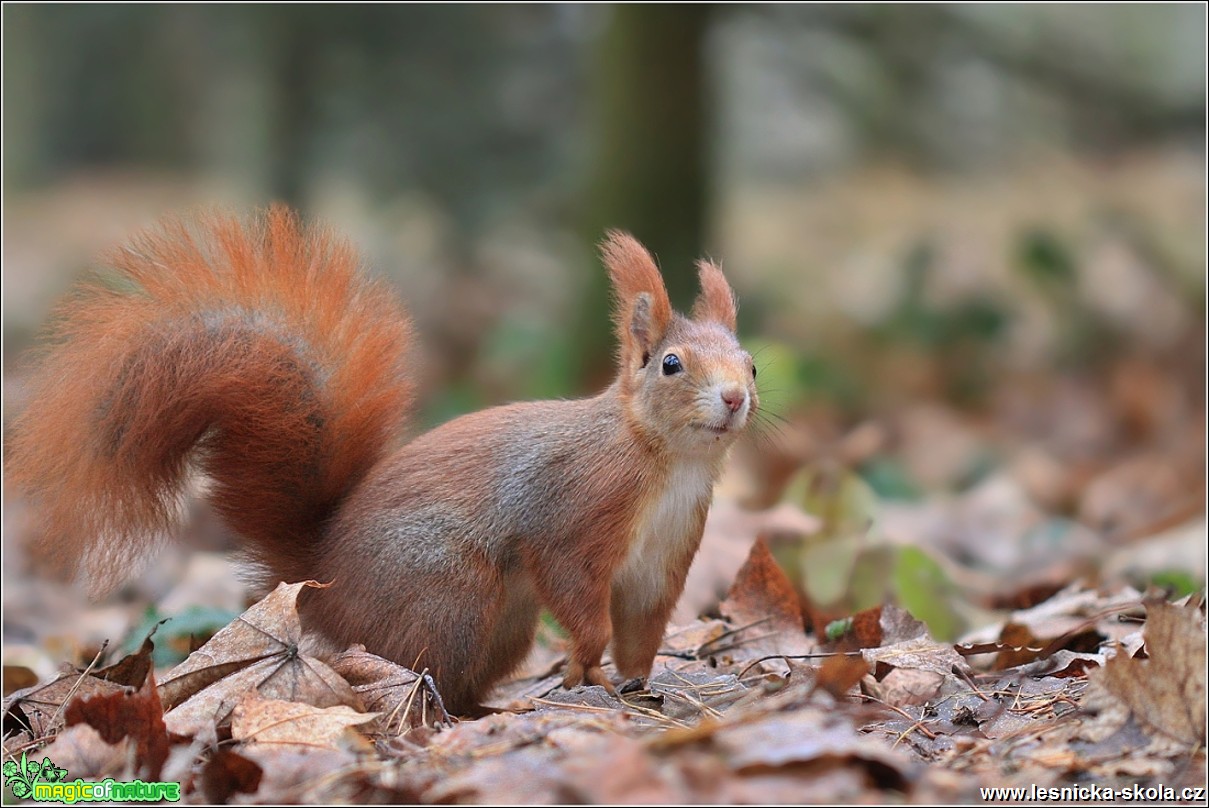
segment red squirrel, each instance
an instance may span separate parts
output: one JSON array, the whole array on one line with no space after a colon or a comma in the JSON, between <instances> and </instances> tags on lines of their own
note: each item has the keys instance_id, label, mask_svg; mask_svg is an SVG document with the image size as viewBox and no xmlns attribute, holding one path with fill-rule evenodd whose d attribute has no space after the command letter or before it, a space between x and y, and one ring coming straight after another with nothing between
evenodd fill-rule
<instances>
[{"instance_id":1,"label":"red squirrel","mask_svg":"<svg viewBox=\"0 0 1209 808\"><path fill-rule=\"evenodd\" d=\"M609 641L617 671L627 679L647 676L693 558L725 454L758 408L754 361L736 340L736 300L720 269L699 261L700 292L688 318L672 311L660 273L647 250L630 235L612 230L600 247L616 298L617 377L593 398L508 404L459 417L394 448L413 405L409 320L387 288L363 275L353 249L323 229L303 227L292 212L277 205L248 223L223 215L167 222L109 257L110 269L83 282L55 313L31 383L28 404L11 429L6 463L10 480L33 505L37 554L100 591L122 579L131 562L180 525L190 479L202 476L206 496L252 559L261 586L312 579L331 583L301 601L303 623L334 651L356 642L400 664L430 669L451 713L473 713L492 686L520 663L533 643L540 608L546 607L569 634L572 645L563 685L596 684L613 690L600 662Z\"/></svg>"}]
</instances>

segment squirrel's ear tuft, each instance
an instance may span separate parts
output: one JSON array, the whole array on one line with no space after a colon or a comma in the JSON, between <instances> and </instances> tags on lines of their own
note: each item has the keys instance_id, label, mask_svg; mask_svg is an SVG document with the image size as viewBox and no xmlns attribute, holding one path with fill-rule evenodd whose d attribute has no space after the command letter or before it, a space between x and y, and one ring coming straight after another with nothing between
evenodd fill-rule
<instances>
[{"instance_id":1,"label":"squirrel's ear tuft","mask_svg":"<svg viewBox=\"0 0 1209 808\"><path fill-rule=\"evenodd\" d=\"M622 231L610 230L601 244L601 255L610 276L615 295L615 319L624 357L639 356L655 347L665 334L671 319L671 307L661 274L649 252L632 236Z\"/></svg>"},{"instance_id":2,"label":"squirrel's ear tuft","mask_svg":"<svg viewBox=\"0 0 1209 808\"><path fill-rule=\"evenodd\" d=\"M706 259L698 262L700 290L691 313L694 320L720 323L732 332L736 330L737 308L734 294L722 271L714 264Z\"/></svg>"}]
</instances>

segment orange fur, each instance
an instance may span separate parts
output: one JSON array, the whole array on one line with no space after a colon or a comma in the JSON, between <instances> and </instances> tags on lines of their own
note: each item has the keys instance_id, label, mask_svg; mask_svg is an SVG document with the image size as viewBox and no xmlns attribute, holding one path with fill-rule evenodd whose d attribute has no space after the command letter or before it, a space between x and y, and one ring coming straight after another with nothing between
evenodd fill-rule
<instances>
[{"instance_id":1,"label":"orange fur","mask_svg":"<svg viewBox=\"0 0 1209 808\"><path fill-rule=\"evenodd\" d=\"M386 288L362 276L357 256L348 245L320 229L304 230L291 212L277 206L249 225L216 213L193 225L171 220L108 257L109 271L95 272L56 310L30 386L29 406L13 425L6 458L7 478L35 502L36 556L60 573L72 574L85 565L90 588L98 592L121 581L133 560L177 525L192 467L211 481L210 502L277 576L292 580L310 577L305 547L318 541L321 523L398 436L412 398L412 384L405 371L411 326Z\"/></svg>"}]
</instances>

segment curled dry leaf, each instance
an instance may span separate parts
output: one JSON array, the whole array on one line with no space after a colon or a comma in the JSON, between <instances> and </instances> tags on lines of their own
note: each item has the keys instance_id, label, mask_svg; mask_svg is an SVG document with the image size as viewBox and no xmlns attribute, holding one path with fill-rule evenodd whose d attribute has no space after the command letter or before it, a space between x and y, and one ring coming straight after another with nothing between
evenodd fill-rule
<instances>
[{"instance_id":1,"label":"curled dry leaf","mask_svg":"<svg viewBox=\"0 0 1209 808\"><path fill-rule=\"evenodd\" d=\"M1096 654L1077 653L1065 650L1060 650L1051 656L1023 665L1019 667L1020 672L1027 676L1041 676L1057 678L1069 678L1086 676L1088 671L1101 667L1105 661L1104 655Z\"/></svg>"},{"instance_id":2,"label":"curled dry leaf","mask_svg":"<svg viewBox=\"0 0 1209 808\"><path fill-rule=\"evenodd\" d=\"M1038 658L1049 643L1034 636L1027 626L1009 621L1002 628L998 643L999 648L992 666L993 670L1004 670L1028 663Z\"/></svg>"},{"instance_id":3,"label":"curled dry leaf","mask_svg":"<svg viewBox=\"0 0 1209 808\"><path fill-rule=\"evenodd\" d=\"M774 654L797 655L808 653L813 646L805 635L799 599L792 583L774 559L766 543L761 538L753 546L750 554L720 607L722 614L742 630L735 634L731 656L738 660Z\"/></svg>"},{"instance_id":4,"label":"curled dry leaf","mask_svg":"<svg viewBox=\"0 0 1209 808\"><path fill-rule=\"evenodd\" d=\"M1144 727L1190 747L1203 746L1206 738L1206 636L1205 619L1198 609L1177 606L1161 601L1148 601L1144 633L1149 659L1141 660L1118 654L1110 659L1096 678L1109 692L1121 700Z\"/></svg>"},{"instance_id":5,"label":"curled dry leaf","mask_svg":"<svg viewBox=\"0 0 1209 808\"><path fill-rule=\"evenodd\" d=\"M156 633L154 628L151 633L145 638L138 651L123 657L113 664L95 671L93 675L106 681L132 688L143 688L153 667L153 659L154 645L151 637Z\"/></svg>"},{"instance_id":6,"label":"curled dry leaf","mask_svg":"<svg viewBox=\"0 0 1209 808\"><path fill-rule=\"evenodd\" d=\"M348 682L364 702L366 709L380 712L383 725L387 732L398 733L412 727L448 723L450 718L431 679L402 666L366 651L364 646L354 646L332 661L332 668Z\"/></svg>"},{"instance_id":7,"label":"curled dry leaf","mask_svg":"<svg viewBox=\"0 0 1209 808\"><path fill-rule=\"evenodd\" d=\"M127 687L142 688L152 667L151 656L154 648L149 636L138 651L123 658L111 666L89 671L70 670L48 683L16 691L5 700L3 711L5 733L25 728L33 738L42 738L52 734L63 725L64 705L71 700L105 695L122 694Z\"/></svg>"},{"instance_id":8,"label":"curled dry leaf","mask_svg":"<svg viewBox=\"0 0 1209 808\"><path fill-rule=\"evenodd\" d=\"M708 514L699 551L695 557L688 573L684 590L673 614L673 623L686 623L703 614L714 610L750 554L757 535L796 542L819 531L820 521L792 503L783 503L764 511L749 511L725 496L717 496Z\"/></svg>"},{"instance_id":9,"label":"curled dry leaf","mask_svg":"<svg viewBox=\"0 0 1209 808\"><path fill-rule=\"evenodd\" d=\"M1000 665L1005 667L1029 661L1037 656L1023 650L1032 647L1052 652L1063 648L1078 652L1094 651L1097 643L1106 639L1110 641L1122 639L1134 630L1130 625L1119 620L1120 614L1140 606L1142 595L1134 588L1125 586L1107 594L1088 588L1085 582L1077 581L1044 601L1030 608L1013 612L1009 620L1003 624L996 624L971 632L961 639L966 643L995 642L1021 650L1022 656L1004 657Z\"/></svg>"},{"instance_id":10,"label":"curled dry leaf","mask_svg":"<svg viewBox=\"0 0 1209 808\"><path fill-rule=\"evenodd\" d=\"M123 692L123 687L77 671L61 675L51 682L15 692L4 704L4 722L5 732L26 729L33 738L45 738L63 726L63 704L74 697Z\"/></svg>"},{"instance_id":11,"label":"curled dry leaf","mask_svg":"<svg viewBox=\"0 0 1209 808\"><path fill-rule=\"evenodd\" d=\"M118 692L98 694L85 698L76 698L67 705L65 716L68 727L83 723L95 729L106 743L115 744L128 737L135 746L137 774L148 781L159 781L169 750L169 742L161 704L153 675L149 675L141 688L135 691L124 689Z\"/></svg>"},{"instance_id":12,"label":"curled dry leaf","mask_svg":"<svg viewBox=\"0 0 1209 808\"><path fill-rule=\"evenodd\" d=\"M183 735L192 735L226 721L234 707L247 693L255 691L263 697L299 701L319 708L344 704L361 710L361 701L348 683L324 663L301 652L302 631L296 608L296 599L304 586L318 586L311 583L283 584L221 631L167 675L161 687L161 697L169 710L165 719L170 730Z\"/></svg>"}]
</instances>

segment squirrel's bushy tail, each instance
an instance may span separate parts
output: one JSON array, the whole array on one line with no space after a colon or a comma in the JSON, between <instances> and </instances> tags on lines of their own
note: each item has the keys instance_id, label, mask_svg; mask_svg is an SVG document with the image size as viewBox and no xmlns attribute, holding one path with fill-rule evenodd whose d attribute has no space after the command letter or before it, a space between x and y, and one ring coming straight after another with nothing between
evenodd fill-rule
<instances>
[{"instance_id":1,"label":"squirrel's bushy tail","mask_svg":"<svg viewBox=\"0 0 1209 808\"><path fill-rule=\"evenodd\" d=\"M216 511L275 579L298 580L316 575L308 562L325 523L348 491L397 440L414 393L407 369L411 325L389 290L364 276L354 250L322 229L304 229L287 209L275 206L249 223L222 214L166 223L110 256L109 270L96 272L56 311L38 360L24 411L12 425L5 462L8 479L31 503L33 552L64 575L86 568L90 587L100 592L127 577L130 562L179 526L191 478L197 477Z\"/></svg>"}]
</instances>

